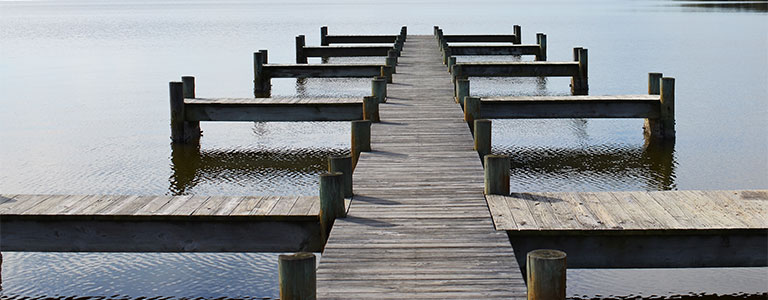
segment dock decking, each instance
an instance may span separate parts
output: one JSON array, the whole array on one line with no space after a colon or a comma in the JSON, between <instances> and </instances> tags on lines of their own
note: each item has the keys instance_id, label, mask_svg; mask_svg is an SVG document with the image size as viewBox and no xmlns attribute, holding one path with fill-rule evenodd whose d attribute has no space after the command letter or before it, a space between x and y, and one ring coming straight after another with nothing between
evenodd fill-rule
<instances>
[{"instance_id":1,"label":"dock decking","mask_svg":"<svg viewBox=\"0 0 768 300\"><path fill-rule=\"evenodd\" d=\"M380 109L381 123L375 123L371 130L371 151L361 155L354 174L355 194L346 218L336 220L320 262L317 275L318 297L324 299L454 299L521 299L526 297L525 285L507 236L502 232L494 230L483 195L483 170L460 107L454 102L451 79L445 68L432 36L409 36L398 65L398 71L388 89L388 100Z\"/></svg>"},{"instance_id":2,"label":"dock decking","mask_svg":"<svg viewBox=\"0 0 768 300\"><path fill-rule=\"evenodd\" d=\"M320 205L318 196L252 196L244 197L222 196L158 196L114 195L0 195L0 219L2 223L0 242L3 251L56 251L183 252L321 251L324 242L322 230L319 221Z\"/></svg>"}]
</instances>

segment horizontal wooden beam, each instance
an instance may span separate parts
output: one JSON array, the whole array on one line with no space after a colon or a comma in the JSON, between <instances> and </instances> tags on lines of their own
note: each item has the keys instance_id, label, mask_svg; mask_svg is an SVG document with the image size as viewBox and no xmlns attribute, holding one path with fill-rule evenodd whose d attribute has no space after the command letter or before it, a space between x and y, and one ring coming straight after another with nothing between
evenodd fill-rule
<instances>
[{"instance_id":1,"label":"horizontal wooden beam","mask_svg":"<svg viewBox=\"0 0 768 300\"><path fill-rule=\"evenodd\" d=\"M510 45L506 46L492 45L474 45L470 46L449 46L451 56L452 55L538 55L541 49L540 45Z\"/></svg>"},{"instance_id":2,"label":"horizontal wooden beam","mask_svg":"<svg viewBox=\"0 0 768 300\"><path fill-rule=\"evenodd\" d=\"M198 99L185 99L185 119L189 121L324 121L346 121L359 120L363 118L363 111L362 98L289 98L285 99L273 98L232 98Z\"/></svg>"},{"instance_id":3,"label":"horizontal wooden beam","mask_svg":"<svg viewBox=\"0 0 768 300\"><path fill-rule=\"evenodd\" d=\"M381 67L384 65L372 64L264 64L261 75L270 78L321 78L344 77L373 77L381 75Z\"/></svg>"},{"instance_id":4,"label":"horizontal wooden beam","mask_svg":"<svg viewBox=\"0 0 768 300\"><path fill-rule=\"evenodd\" d=\"M338 44L369 43L394 43L398 36L399 35L325 35L325 42L328 44Z\"/></svg>"},{"instance_id":5,"label":"horizontal wooden beam","mask_svg":"<svg viewBox=\"0 0 768 300\"><path fill-rule=\"evenodd\" d=\"M323 46L321 47L304 47L303 52L304 56L309 57L345 57L368 56L387 56L389 50L393 50L394 48L390 46L366 46L344 47L331 47Z\"/></svg>"},{"instance_id":6,"label":"horizontal wooden beam","mask_svg":"<svg viewBox=\"0 0 768 300\"><path fill-rule=\"evenodd\" d=\"M443 38L448 42L500 42L515 43L516 39L515 35L443 35Z\"/></svg>"},{"instance_id":7,"label":"horizontal wooden beam","mask_svg":"<svg viewBox=\"0 0 768 300\"><path fill-rule=\"evenodd\" d=\"M490 119L545 118L642 118L655 119L660 117L660 101L658 95L622 95L620 96L537 96L515 97L495 97L481 98L480 118Z\"/></svg>"},{"instance_id":8,"label":"horizontal wooden beam","mask_svg":"<svg viewBox=\"0 0 768 300\"><path fill-rule=\"evenodd\" d=\"M487 62L465 63L458 63L454 66L460 69L454 75L461 78L472 77L534 77L538 76L567 77L579 76L579 62Z\"/></svg>"},{"instance_id":9,"label":"horizontal wooden beam","mask_svg":"<svg viewBox=\"0 0 768 300\"><path fill-rule=\"evenodd\" d=\"M555 249L568 252L568 268L687 268L710 267L768 267L768 229L756 229L754 230L697 230L666 232L660 230L654 231L619 231L602 234L598 231L568 232L546 232L538 231L532 234L519 234L508 230L509 237L516 254L519 265L525 271L525 253L537 249Z\"/></svg>"},{"instance_id":10,"label":"horizontal wooden beam","mask_svg":"<svg viewBox=\"0 0 768 300\"><path fill-rule=\"evenodd\" d=\"M119 220L18 220L4 216L0 221L3 231L0 237L0 251L103 252L288 252L305 251L314 252L321 251L324 243L318 216L307 217L294 220L270 221L263 218L253 220L222 217L218 219L189 217L185 220L168 221L144 220L138 219L134 221Z\"/></svg>"}]
</instances>

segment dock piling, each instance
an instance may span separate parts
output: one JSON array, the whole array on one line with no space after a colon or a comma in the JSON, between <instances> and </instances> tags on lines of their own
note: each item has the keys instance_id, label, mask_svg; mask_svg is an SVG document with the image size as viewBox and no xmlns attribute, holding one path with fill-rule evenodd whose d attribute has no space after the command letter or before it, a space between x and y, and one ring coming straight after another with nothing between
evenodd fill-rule
<instances>
[{"instance_id":1,"label":"dock piling","mask_svg":"<svg viewBox=\"0 0 768 300\"><path fill-rule=\"evenodd\" d=\"M271 92L271 80L264 72L264 64L266 64L267 52L254 52L254 97L259 98L269 97Z\"/></svg>"},{"instance_id":2,"label":"dock piling","mask_svg":"<svg viewBox=\"0 0 768 300\"><path fill-rule=\"evenodd\" d=\"M322 26L320 29L320 40L321 46L327 46L330 44L327 42L328 28L327 26Z\"/></svg>"},{"instance_id":3,"label":"dock piling","mask_svg":"<svg viewBox=\"0 0 768 300\"><path fill-rule=\"evenodd\" d=\"M302 252L290 255L279 255L278 260L279 283L280 299L285 300L312 300L316 299L316 258L314 254L306 252Z\"/></svg>"},{"instance_id":4,"label":"dock piling","mask_svg":"<svg viewBox=\"0 0 768 300\"><path fill-rule=\"evenodd\" d=\"M537 33L536 38L538 46L539 44L539 49L537 55L536 53L535 60L538 61L546 61L547 59L547 43L546 34L542 33Z\"/></svg>"},{"instance_id":5,"label":"dock piling","mask_svg":"<svg viewBox=\"0 0 768 300\"><path fill-rule=\"evenodd\" d=\"M564 300L566 297L566 253L558 250L544 249L539 249L528 252L526 261L527 277L527 300Z\"/></svg>"},{"instance_id":6,"label":"dock piling","mask_svg":"<svg viewBox=\"0 0 768 300\"><path fill-rule=\"evenodd\" d=\"M368 120L359 120L357 121L351 121L351 151L354 163L355 165L358 160L361 152L371 152L371 126L372 122Z\"/></svg>"},{"instance_id":7,"label":"dock piling","mask_svg":"<svg viewBox=\"0 0 768 300\"><path fill-rule=\"evenodd\" d=\"M320 175L320 186L319 190L320 210L320 216L321 224L326 233L329 233L336 218L342 218L346 216L345 210L344 199L343 172L329 172Z\"/></svg>"},{"instance_id":8,"label":"dock piling","mask_svg":"<svg viewBox=\"0 0 768 300\"><path fill-rule=\"evenodd\" d=\"M456 82L456 102L460 104L462 108L465 106L464 101L465 98L470 96L470 81L467 79L457 79Z\"/></svg>"},{"instance_id":9,"label":"dock piling","mask_svg":"<svg viewBox=\"0 0 768 300\"><path fill-rule=\"evenodd\" d=\"M474 121L474 148L478 153L480 157L484 157L489 154L491 154L492 144L492 121L487 119L479 119Z\"/></svg>"},{"instance_id":10,"label":"dock piling","mask_svg":"<svg viewBox=\"0 0 768 300\"><path fill-rule=\"evenodd\" d=\"M514 39L513 44L521 44L521 26L517 25L513 25L513 29Z\"/></svg>"},{"instance_id":11,"label":"dock piling","mask_svg":"<svg viewBox=\"0 0 768 300\"><path fill-rule=\"evenodd\" d=\"M660 73L649 73L648 86L648 94L651 95L660 95L661 93L661 80L664 74Z\"/></svg>"},{"instance_id":12,"label":"dock piling","mask_svg":"<svg viewBox=\"0 0 768 300\"><path fill-rule=\"evenodd\" d=\"M661 73L649 73L649 94L654 95L660 95L659 119L645 119L644 129L646 137L652 138L675 139L675 114L674 110L675 90L675 78L663 77Z\"/></svg>"},{"instance_id":13,"label":"dock piling","mask_svg":"<svg viewBox=\"0 0 768 300\"><path fill-rule=\"evenodd\" d=\"M452 70L452 66L456 64L457 58L453 56L450 56L448 60L448 68L450 73Z\"/></svg>"},{"instance_id":14,"label":"dock piling","mask_svg":"<svg viewBox=\"0 0 768 300\"><path fill-rule=\"evenodd\" d=\"M268 50L266 49L262 49L257 52L262 55L263 63L264 64L268 64Z\"/></svg>"},{"instance_id":15,"label":"dock piling","mask_svg":"<svg viewBox=\"0 0 768 300\"><path fill-rule=\"evenodd\" d=\"M379 101L376 97L372 96L367 96L363 98L363 120L369 120L376 123L380 122L379 107Z\"/></svg>"},{"instance_id":16,"label":"dock piling","mask_svg":"<svg viewBox=\"0 0 768 300\"><path fill-rule=\"evenodd\" d=\"M372 96L373 96L377 99L379 103L386 103L387 91L387 86L386 79L383 77L375 77L372 81Z\"/></svg>"},{"instance_id":17,"label":"dock piling","mask_svg":"<svg viewBox=\"0 0 768 300\"><path fill-rule=\"evenodd\" d=\"M469 124L470 128L474 127L474 120L479 119L481 110L481 103L480 98L468 96L464 98L464 117L465 121Z\"/></svg>"},{"instance_id":18,"label":"dock piling","mask_svg":"<svg viewBox=\"0 0 768 300\"><path fill-rule=\"evenodd\" d=\"M188 124L185 119L184 88L182 82L169 82L170 98L170 111L171 139L173 143L192 143L199 139L200 134L199 127L199 122L197 122L197 131L195 131L195 124Z\"/></svg>"},{"instance_id":19,"label":"dock piling","mask_svg":"<svg viewBox=\"0 0 768 300\"><path fill-rule=\"evenodd\" d=\"M349 198L353 196L353 184L352 161L352 157L348 155L344 156L329 156L329 163L328 172L340 172L343 174L343 178L342 183L344 191L344 197Z\"/></svg>"},{"instance_id":20,"label":"dock piling","mask_svg":"<svg viewBox=\"0 0 768 300\"><path fill-rule=\"evenodd\" d=\"M489 154L484 156L484 193L487 195L510 195L510 157L506 155L495 155Z\"/></svg>"},{"instance_id":21,"label":"dock piling","mask_svg":"<svg viewBox=\"0 0 768 300\"><path fill-rule=\"evenodd\" d=\"M392 78L392 68L389 66L381 66L380 71L380 76L385 78L387 83L393 83Z\"/></svg>"},{"instance_id":22,"label":"dock piling","mask_svg":"<svg viewBox=\"0 0 768 300\"><path fill-rule=\"evenodd\" d=\"M200 123L199 121L187 121L185 116L184 127L184 131L185 139L189 142L198 142L201 136ZM195 93L195 78L192 76L182 76L183 98L188 99L186 98L192 99L196 98Z\"/></svg>"},{"instance_id":23,"label":"dock piling","mask_svg":"<svg viewBox=\"0 0 768 300\"><path fill-rule=\"evenodd\" d=\"M295 37L296 45L296 63L299 64L306 64L307 62L307 57L304 52L304 48L306 45L305 40L305 36L303 35L299 35Z\"/></svg>"},{"instance_id":24,"label":"dock piling","mask_svg":"<svg viewBox=\"0 0 768 300\"><path fill-rule=\"evenodd\" d=\"M574 61L577 61L579 64L579 71L577 75L572 77L571 84L571 91L573 95L588 95L588 53L587 49L577 47L573 49Z\"/></svg>"}]
</instances>

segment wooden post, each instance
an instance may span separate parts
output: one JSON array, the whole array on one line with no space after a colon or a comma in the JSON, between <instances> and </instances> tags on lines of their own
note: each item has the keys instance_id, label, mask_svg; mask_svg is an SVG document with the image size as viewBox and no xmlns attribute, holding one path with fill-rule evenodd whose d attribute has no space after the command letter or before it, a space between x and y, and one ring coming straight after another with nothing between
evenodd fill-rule
<instances>
[{"instance_id":1,"label":"wooden post","mask_svg":"<svg viewBox=\"0 0 768 300\"><path fill-rule=\"evenodd\" d=\"M386 78L387 83L393 83L392 78L392 68L391 68L388 66L382 66L380 70L380 77L382 77Z\"/></svg>"},{"instance_id":2,"label":"wooden post","mask_svg":"<svg viewBox=\"0 0 768 300\"><path fill-rule=\"evenodd\" d=\"M387 90L387 86L386 79L382 77L375 77L372 81L372 96L373 96L377 99L379 103L386 103Z\"/></svg>"},{"instance_id":3,"label":"wooden post","mask_svg":"<svg viewBox=\"0 0 768 300\"><path fill-rule=\"evenodd\" d=\"M528 251L526 260L527 278L527 300L564 300L566 297L566 253L558 250L543 249Z\"/></svg>"},{"instance_id":4,"label":"wooden post","mask_svg":"<svg viewBox=\"0 0 768 300\"><path fill-rule=\"evenodd\" d=\"M398 55L396 50L392 49L390 50L388 50L387 57L391 57L395 59L394 62L396 66L397 63L397 59Z\"/></svg>"},{"instance_id":5,"label":"wooden post","mask_svg":"<svg viewBox=\"0 0 768 300\"><path fill-rule=\"evenodd\" d=\"M513 33L515 37L513 43L514 44L521 44L521 26L517 25L513 25Z\"/></svg>"},{"instance_id":6,"label":"wooden post","mask_svg":"<svg viewBox=\"0 0 768 300\"><path fill-rule=\"evenodd\" d=\"M537 33L536 40L537 38L537 43L539 46L539 50L535 58L536 61L546 61L547 59L547 42L546 35L543 33Z\"/></svg>"},{"instance_id":7,"label":"wooden post","mask_svg":"<svg viewBox=\"0 0 768 300\"><path fill-rule=\"evenodd\" d=\"M184 134L184 123L185 119L183 89L183 82L169 82L170 98L170 111L171 133L171 139L173 143L185 143Z\"/></svg>"},{"instance_id":8,"label":"wooden post","mask_svg":"<svg viewBox=\"0 0 768 300\"><path fill-rule=\"evenodd\" d=\"M651 95L660 95L661 93L661 80L664 74L660 73L649 73L648 82L648 94Z\"/></svg>"},{"instance_id":9,"label":"wooden post","mask_svg":"<svg viewBox=\"0 0 768 300\"><path fill-rule=\"evenodd\" d=\"M484 185L485 183L484 192L485 194L506 195L510 195L510 186L509 182L510 178L510 160L509 156L503 155L494 155L490 154L484 156Z\"/></svg>"},{"instance_id":10,"label":"wooden post","mask_svg":"<svg viewBox=\"0 0 768 300\"><path fill-rule=\"evenodd\" d=\"M304 55L305 40L305 36L303 35L299 35L295 37L296 43L296 63L299 64L306 64L307 62L307 58L305 54Z\"/></svg>"},{"instance_id":11,"label":"wooden post","mask_svg":"<svg viewBox=\"0 0 768 300\"><path fill-rule=\"evenodd\" d=\"M454 65L456 64L457 58L453 56L450 56L448 62L448 68L450 73L452 69L453 64Z\"/></svg>"},{"instance_id":12,"label":"wooden post","mask_svg":"<svg viewBox=\"0 0 768 300\"><path fill-rule=\"evenodd\" d=\"M474 120L479 119L480 117L480 111L481 103L480 98L474 97L464 97L464 117L465 121L469 124L470 128L474 127Z\"/></svg>"},{"instance_id":13,"label":"wooden post","mask_svg":"<svg viewBox=\"0 0 768 300\"><path fill-rule=\"evenodd\" d=\"M201 136L200 123L199 121L184 121L184 136L185 142L199 142ZM195 78L192 76L182 76L183 98L188 98L192 99L196 98L195 93Z\"/></svg>"},{"instance_id":14,"label":"wooden post","mask_svg":"<svg viewBox=\"0 0 768 300\"><path fill-rule=\"evenodd\" d=\"M407 37L407 26L402 26L401 29L401 34L404 38Z\"/></svg>"},{"instance_id":15,"label":"wooden post","mask_svg":"<svg viewBox=\"0 0 768 300\"><path fill-rule=\"evenodd\" d=\"M336 218L342 218L346 216L344 201L343 173L339 172L328 172L320 175L320 186L319 190L320 206L320 216L321 224L327 233L329 232Z\"/></svg>"},{"instance_id":16,"label":"wooden post","mask_svg":"<svg viewBox=\"0 0 768 300\"><path fill-rule=\"evenodd\" d=\"M254 95L256 98L269 97L270 95L271 85L270 78L264 74L263 70L263 66L265 63L266 56L266 52L254 52Z\"/></svg>"},{"instance_id":17,"label":"wooden post","mask_svg":"<svg viewBox=\"0 0 768 300\"><path fill-rule=\"evenodd\" d=\"M578 47L574 49L574 60L579 62L579 70L577 75L572 77L571 84L571 91L573 95L588 95L588 60L587 49Z\"/></svg>"},{"instance_id":18,"label":"wooden post","mask_svg":"<svg viewBox=\"0 0 768 300\"><path fill-rule=\"evenodd\" d=\"M353 181L352 160L352 156L346 155L348 156L333 156L329 157L329 172L341 172L343 175L342 186L343 184L344 196L345 198L349 198L353 196Z\"/></svg>"},{"instance_id":19,"label":"wooden post","mask_svg":"<svg viewBox=\"0 0 768 300\"><path fill-rule=\"evenodd\" d=\"M363 98L363 120L369 120L376 123L380 122L379 109L379 102L377 98L372 96L367 96Z\"/></svg>"},{"instance_id":20,"label":"wooden post","mask_svg":"<svg viewBox=\"0 0 768 300\"><path fill-rule=\"evenodd\" d=\"M661 79L661 98L660 96L661 104L661 115L660 119L662 132L662 137L666 139L671 139L675 138L675 79L673 78L665 77Z\"/></svg>"},{"instance_id":21,"label":"wooden post","mask_svg":"<svg viewBox=\"0 0 768 300\"><path fill-rule=\"evenodd\" d=\"M359 154L362 152L371 152L371 121L365 120L359 120L357 121L351 121L351 151L354 162L356 164L359 158Z\"/></svg>"},{"instance_id":22,"label":"wooden post","mask_svg":"<svg viewBox=\"0 0 768 300\"><path fill-rule=\"evenodd\" d=\"M327 46L329 45L327 41L328 29L328 27L326 26L322 26L320 29L320 38L321 46Z\"/></svg>"},{"instance_id":23,"label":"wooden post","mask_svg":"<svg viewBox=\"0 0 768 300\"><path fill-rule=\"evenodd\" d=\"M386 66L391 68L392 72L392 73L396 73L396 58L392 57L386 57L385 60L385 64Z\"/></svg>"},{"instance_id":24,"label":"wooden post","mask_svg":"<svg viewBox=\"0 0 768 300\"><path fill-rule=\"evenodd\" d=\"M465 106L464 100L465 98L470 96L470 81L467 79L457 79L456 82L456 101L460 104L462 108Z\"/></svg>"},{"instance_id":25,"label":"wooden post","mask_svg":"<svg viewBox=\"0 0 768 300\"><path fill-rule=\"evenodd\" d=\"M439 26L433 26L433 34L437 39L437 32L439 28Z\"/></svg>"},{"instance_id":26,"label":"wooden post","mask_svg":"<svg viewBox=\"0 0 768 300\"><path fill-rule=\"evenodd\" d=\"M263 65L264 64L268 64L268 50L266 49L262 49L258 51L262 56Z\"/></svg>"},{"instance_id":27,"label":"wooden post","mask_svg":"<svg viewBox=\"0 0 768 300\"><path fill-rule=\"evenodd\" d=\"M479 119L474 121L474 148L478 153L480 157L484 157L489 154L491 154L492 144L491 136L492 132L492 124L491 120L485 119Z\"/></svg>"},{"instance_id":28,"label":"wooden post","mask_svg":"<svg viewBox=\"0 0 768 300\"><path fill-rule=\"evenodd\" d=\"M280 299L285 300L316 300L316 259L314 254L303 252L290 255L279 255L278 262L279 281Z\"/></svg>"}]
</instances>

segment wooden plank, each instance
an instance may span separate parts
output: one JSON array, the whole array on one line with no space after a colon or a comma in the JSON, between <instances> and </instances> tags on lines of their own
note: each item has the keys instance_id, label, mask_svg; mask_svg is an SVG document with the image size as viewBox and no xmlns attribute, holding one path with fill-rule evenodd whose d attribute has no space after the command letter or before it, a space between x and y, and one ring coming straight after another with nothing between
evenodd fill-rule
<instances>
[{"instance_id":1,"label":"wooden plank","mask_svg":"<svg viewBox=\"0 0 768 300\"><path fill-rule=\"evenodd\" d=\"M565 77L579 76L579 71L578 62L540 62L484 62L462 63L457 63L461 70L460 76L464 78L469 77L535 77L542 76L556 77L560 76Z\"/></svg>"},{"instance_id":2,"label":"wooden plank","mask_svg":"<svg viewBox=\"0 0 768 300\"><path fill-rule=\"evenodd\" d=\"M39 203L44 201L49 198L55 197L57 195L16 195L11 199L6 201L1 207L0 214L5 215L18 215L25 211L34 207Z\"/></svg>"},{"instance_id":3,"label":"wooden plank","mask_svg":"<svg viewBox=\"0 0 768 300\"><path fill-rule=\"evenodd\" d=\"M322 46L320 47L304 47L303 49L305 57L349 57L382 56L388 56L388 51L394 48L391 46L344 46L340 47L336 46L332 47Z\"/></svg>"},{"instance_id":4,"label":"wooden plank","mask_svg":"<svg viewBox=\"0 0 768 300\"><path fill-rule=\"evenodd\" d=\"M517 222L515 220L503 196L499 195L485 195L488 207L492 216L494 225L496 230L518 230Z\"/></svg>"},{"instance_id":5,"label":"wooden plank","mask_svg":"<svg viewBox=\"0 0 768 300\"><path fill-rule=\"evenodd\" d=\"M268 78L324 78L347 77L373 77L381 75L381 67L384 65L374 64L320 64L316 65L310 64L268 64L263 66L264 75Z\"/></svg>"},{"instance_id":6,"label":"wooden plank","mask_svg":"<svg viewBox=\"0 0 768 300\"><path fill-rule=\"evenodd\" d=\"M287 215L308 215L310 209L314 201L312 200L317 200L319 203L319 198L312 197L300 196Z\"/></svg>"},{"instance_id":7,"label":"wooden plank","mask_svg":"<svg viewBox=\"0 0 768 300\"><path fill-rule=\"evenodd\" d=\"M394 43L398 35L328 35L324 37L328 44L363 44L390 43Z\"/></svg>"},{"instance_id":8,"label":"wooden plank","mask_svg":"<svg viewBox=\"0 0 768 300\"><path fill-rule=\"evenodd\" d=\"M250 215L251 211L258 207L259 203L269 196L251 196L249 197L244 197L240 202L234 209L230 214L230 216L243 216Z\"/></svg>"},{"instance_id":9,"label":"wooden plank","mask_svg":"<svg viewBox=\"0 0 768 300\"><path fill-rule=\"evenodd\" d=\"M254 103L208 103L189 100L185 106L185 118L189 121L251 121L255 122L262 121L349 121L362 119L363 108L361 102L327 103L310 103L306 104L290 103L272 103L268 104Z\"/></svg>"},{"instance_id":10,"label":"wooden plank","mask_svg":"<svg viewBox=\"0 0 768 300\"><path fill-rule=\"evenodd\" d=\"M459 46L453 45L449 47L452 56L471 55L535 55L539 53L540 49L540 45L465 45Z\"/></svg>"},{"instance_id":11,"label":"wooden plank","mask_svg":"<svg viewBox=\"0 0 768 300\"><path fill-rule=\"evenodd\" d=\"M497 34L489 34L485 35L481 34L476 34L474 35L443 35L444 39L448 42L463 42L461 43L470 42L496 42L513 43L515 40L515 35Z\"/></svg>"},{"instance_id":12,"label":"wooden plank","mask_svg":"<svg viewBox=\"0 0 768 300\"><path fill-rule=\"evenodd\" d=\"M288 215L290 211L294 205L298 200L299 196L294 196L290 197L286 197L282 198L278 202L268 214L270 216L283 216Z\"/></svg>"},{"instance_id":13,"label":"wooden plank","mask_svg":"<svg viewBox=\"0 0 768 300\"><path fill-rule=\"evenodd\" d=\"M652 118L659 118L660 103L657 95L630 95L626 96L591 96L527 97L505 97L481 98L481 117L493 119L518 118Z\"/></svg>"},{"instance_id":14,"label":"wooden plank","mask_svg":"<svg viewBox=\"0 0 768 300\"><path fill-rule=\"evenodd\" d=\"M526 198L522 197L518 194L513 193L509 196L504 198L510 211L512 214L519 230L537 230L541 228L538 223L536 219L532 214L526 202L528 201Z\"/></svg>"}]
</instances>

